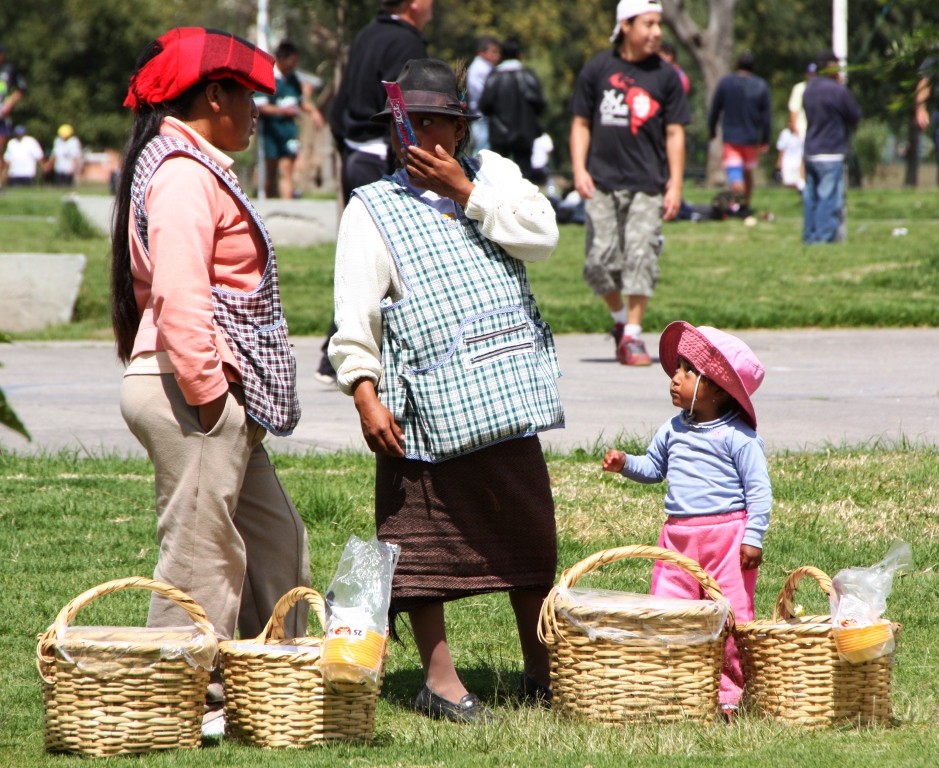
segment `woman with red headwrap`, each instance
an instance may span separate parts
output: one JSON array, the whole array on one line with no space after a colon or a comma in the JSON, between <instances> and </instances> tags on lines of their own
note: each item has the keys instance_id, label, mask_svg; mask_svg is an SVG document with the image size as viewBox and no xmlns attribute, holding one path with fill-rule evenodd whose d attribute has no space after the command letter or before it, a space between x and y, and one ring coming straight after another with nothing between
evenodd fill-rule
<instances>
[{"instance_id":1,"label":"woman with red headwrap","mask_svg":"<svg viewBox=\"0 0 939 768\"><path fill-rule=\"evenodd\" d=\"M310 584L307 542L304 525L276 475L261 442L266 433L290 434L299 419L294 362L280 303L275 256L268 233L232 171L233 160L224 153L247 149L258 118L253 91L274 92L273 57L238 37L204 28L177 28L154 41L140 58L124 103L135 113L115 207L112 246L112 318L119 358L127 364L121 391L121 409L126 422L148 453L154 465L159 551L154 577L189 593L205 610L219 637L253 637L261 632L278 598L294 586ZM154 596L147 625L160 627L186 623L175 604ZM225 724L220 715L221 689L216 678L207 697L206 733L220 733ZM288 619L288 636L305 634L307 614L301 604Z\"/></svg>"}]
</instances>

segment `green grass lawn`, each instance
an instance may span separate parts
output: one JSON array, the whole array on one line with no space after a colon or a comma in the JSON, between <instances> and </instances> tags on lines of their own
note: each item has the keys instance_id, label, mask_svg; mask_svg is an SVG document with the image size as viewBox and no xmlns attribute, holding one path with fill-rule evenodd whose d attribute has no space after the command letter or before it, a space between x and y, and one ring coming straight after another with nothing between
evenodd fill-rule
<instances>
[{"instance_id":1,"label":"green grass lawn","mask_svg":"<svg viewBox=\"0 0 939 768\"><path fill-rule=\"evenodd\" d=\"M757 616L767 618L788 571L809 563L827 572L880 561L896 538L912 543L917 570L895 583L887 615L902 625L895 672L895 727L802 731L744 714L732 724L599 726L520 708L510 698L521 667L513 619L504 594L459 601L447 607L448 627L457 664L469 686L496 708L501 720L493 726L465 727L428 721L408 708L421 683L420 664L404 622L403 643L392 647L372 745L339 744L290 753L256 750L227 741L207 749L103 761L109 766L467 766L647 766L916 767L934 766L939 749L939 635L935 630L939 607L939 449L901 444L888 450L873 446L770 456L775 505L757 597ZM740 221L667 224L661 282L647 317L650 330L678 318L730 328L829 326L910 326L939 324L939 225L935 192L860 190L849 192L849 243L805 249L800 242L799 204L791 190L759 190L754 204L776 218L748 229ZM68 454L29 457L0 453L0 756L17 768L86 764L75 758L44 755L41 702L35 660L36 638L73 596L111 578L151 574L156 559L152 472L147 461L117 457L88 460ZM621 545L654 543L660 525L663 487L631 484L601 472L596 451L548 456L559 529L559 566L565 569L593 552ZM326 589L348 535L372 536L373 460L367 455L276 456L279 471L309 530L314 588ZM59 191L9 191L0 196L0 246L5 251L84 252L89 261L73 323L27 336L54 339L111 338L107 316L108 243L63 208ZM555 257L529 270L544 314L557 332L605 331L610 319L581 280L583 228L565 225ZM279 258L284 301L293 334L323 333L331 315L332 247L280 249ZM145 622L147 595L124 593L104 598L80 613L80 623L138 625ZM649 566L623 562L591 577L586 585L645 592ZM811 613L827 611L824 598L807 583L798 598ZM690 189L692 200L707 201L711 191Z\"/></svg>"},{"instance_id":2,"label":"green grass lawn","mask_svg":"<svg viewBox=\"0 0 939 768\"><path fill-rule=\"evenodd\" d=\"M755 207L774 213L775 220L747 228L740 220L698 223L675 222L664 225L666 243L661 262L661 278L645 319L648 330L659 330L676 318L730 329L769 328L939 325L939 206L935 191L861 189L848 192L849 240L845 243L806 248L801 242L801 209L796 195L789 189L770 188L757 190ZM0 243L3 251L82 252L89 259L72 323L18 337L57 339L110 338L108 311L109 241L88 231L62 202L61 192L52 189L9 190L0 197ZM529 275L543 313L556 333L605 331L610 319L600 300L591 295L582 278L584 228L579 225L563 225L559 247L548 262L530 266ZM280 248L278 254L283 302L292 334L325 334L332 314L332 275L334 250L331 244L310 248ZM687 196L705 202L712 190L691 188ZM900 227L909 231L904 237L891 234Z\"/></svg>"},{"instance_id":3,"label":"green grass lawn","mask_svg":"<svg viewBox=\"0 0 939 768\"><path fill-rule=\"evenodd\" d=\"M458 601L447 607L448 627L457 665L470 686L499 712L499 724L475 728L428 721L408 707L421 684L420 665L405 621L401 625L404 643L392 646L372 745L335 745L288 753L267 752L229 742L202 750L105 761L108 766L468 766L792 766L932 766L939 747L939 682L935 669L939 638L934 629L939 609L939 450L898 449L774 455L769 461L776 500L757 597L757 616L767 618L788 571L809 563L832 575L845 566L870 565L882 559L895 537L911 542L917 570L894 584L887 615L902 624L894 680L895 727L804 731L743 714L733 724L600 726L565 720L547 712L521 709L511 698L521 668L514 623L505 594ZM84 460L65 455L31 458L0 455L0 618L0 753L16 768L77 765L80 760L43 754L41 701L35 661L36 638L73 596L108 579L151 574L155 561L152 471L146 461L121 459ZM662 488L628 483L599 469L599 454L576 453L548 458L557 509L560 567L568 567L594 552L625 544L654 543L661 520ZM314 589L325 591L348 535L371 536L373 461L367 456L345 454L310 457L277 456L278 469L309 530ZM99 599L80 613L75 623L141 625L146 615L147 593L125 592ZM581 585L645 592L649 569L646 560L619 563L585 577ZM810 613L827 612L825 599L809 580L797 595Z\"/></svg>"}]
</instances>

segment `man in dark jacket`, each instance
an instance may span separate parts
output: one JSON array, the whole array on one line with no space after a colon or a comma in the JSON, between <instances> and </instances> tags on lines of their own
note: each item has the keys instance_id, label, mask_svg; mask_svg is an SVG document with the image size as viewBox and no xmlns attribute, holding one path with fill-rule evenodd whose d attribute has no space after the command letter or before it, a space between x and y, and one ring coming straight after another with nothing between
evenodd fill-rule
<instances>
[{"instance_id":1,"label":"man in dark jacket","mask_svg":"<svg viewBox=\"0 0 939 768\"><path fill-rule=\"evenodd\" d=\"M750 51L744 51L737 59L735 72L727 75L720 80L713 96L708 117L709 136L712 140L716 138L718 120L723 116L721 123L723 165L731 191L738 195L744 207L749 210L753 186L753 172L757 165L759 154L767 150L772 132L772 117L770 91L766 81L753 74L754 59Z\"/></svg>"},{"instance_id":2,"label":"man in dark jacket","mask_svg":"<svg viewBox=\"0 0 939 768\"><path fill-rule=\"evenodd\" d=\"M371 117L384 109L386 93L380 81L396 81L405 62L411 59L427 57L427 46L421 32L432 17L433 0L381 0L382 9L377 18L358 33L351 44L348 63L330 111L329 123L342 159L342 195L347 203L354 188L378 180L389 171L391 161L387 125L371 122Z\"/></svg>"},{"instance_id":3,"label":"man in dark jacket","mask_svg":"<svg viewBox=\"0 0 939 768\"><path fill-rule=\"evenodd\" d=\"M502 61L488 76L479 104L480 111L489 118L489 143L493 151L514 161L521 169L525 177L531 179L532 173L531 163L532 145L542 131L538 118L544 111L546 104L538 77L521 63L521 45L517 39L511 37L502 44Z\"/></svg>"},{"instance_id":4,"label":"man in dark jacket","mask_svg":"<svg viewBox=\"0 0 939 768\"><path fill-rule=\"evenodd\" d=\"M818 59L818 75L806 85L803 101L807 122L804 150L806 180L803 195L803 213L804 217L803 240L806 244L835 242L844 238L841 229L845 199L844 167L851 133L859 122L861 111L853 95L840 81L839 64L834 52L826 51Z\"/></svg>"},{"instance_id":5,"label":"man in dark jacket","mask_svg":"<svg viewBox=\"0 0 939 768\"><path fill-rule=\"evenodd\" d=\"M348 63L331 108L328 120L341 161L341 188L344 204L347 204L354 189L379 180L394 169L387 124L372 122L371 117L385 109L386 93L381 81L396 81L407 60L427 58L427 46L421 31L431 19L434 0L381 0L382 9L375 20L361 30L351 44ZM315 378L322 383L335 383L335 372L326 353L329 341L336 330L335 324L331 323Z\"/></svg>"}]
</instances>

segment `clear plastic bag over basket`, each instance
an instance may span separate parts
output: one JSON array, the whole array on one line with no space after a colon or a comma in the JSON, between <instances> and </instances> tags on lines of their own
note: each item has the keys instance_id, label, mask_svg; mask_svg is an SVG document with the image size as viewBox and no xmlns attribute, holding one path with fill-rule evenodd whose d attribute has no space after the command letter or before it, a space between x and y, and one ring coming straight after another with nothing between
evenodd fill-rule
<instances>
[{"instance_id":1,"label":"clear plastic bag over basket","mask_svg":"<svg viewBox=\"0 0 939 768\"><path fill-rule=\"evenodd\" d=\"M881 562L869 567L852 567L841 570L832 579L832 588L830 600L834 640L840 656L848 662L860 663L893 653L895 645L893 627L889 621L882 618L895 575L910 572L914 568L910 544L897 541Z\"/></svg>"},{"instance_id":2,"label":"clear plastic bag over basket","mask_svg":"<svg viewBox=\"0 0 939 768\"><path fill-rule=\"evenodd\" d=\"M725 629L730 607L729 601L722 597L715 600L692 600L596 589L586 589L559 586L556 590L556 613L585 634L592 641L600 639L618 643L628 643L639 640L667 645L674 644L693 645L712 642L720 637ZM693 614L697 620L693 622L672 621L670 617L680 614ZM631 619L624 623L618 619L626 615Z\"/></svg>"},{"instance_id":3,"label":"clear plastic bag over basket","mask_svg":"<svg viewBox=\"0 0 939 768\"><path fill-rule=\"evenodd\" d=\"M388 617L392 579L400 551L399 545L380 542L374 537L366 542L352 535L346 545L326 595L326 620L321 669L326 684L353 683L373 691L378 688L388 632Z\"/></svg>"},{"instance_id":4,"label":"clear plastic bag over basket","mask_svg":"<svg viewBox=\"0 0 939 768\"><path fill-rule=\"evenodd\" d=\"M56 633L56 650L64 660L73 663L79 669L102 678L124 675L130 663L139 663L140 649L145 648L152 652L152 664L165 660L182 659L190 666L210 671L214 668L217 651L217 641L210 624L206 623L192 627L140 627L74 626L60 627Z\"/></svg>"}]
</instances>

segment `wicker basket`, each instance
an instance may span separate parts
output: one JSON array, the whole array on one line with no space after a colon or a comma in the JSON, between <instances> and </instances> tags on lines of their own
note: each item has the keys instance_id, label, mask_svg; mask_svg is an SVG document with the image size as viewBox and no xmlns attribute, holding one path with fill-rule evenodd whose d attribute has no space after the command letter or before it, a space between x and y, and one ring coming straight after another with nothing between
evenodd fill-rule
<instances>
[{"instance_id":1,"label":"wicker basket","mask_svg":"<svg viewBox=\"0 0 939 768\"><path fill-rule=\"evenodd\" d=\"M733 622L732 610L714 638L715 616L719 622L728 606L689 600L687 608L639 608L593 615L590 609L565 604L564 591L576 584L582 576L606 564L629 558L655 559L675 565L693 575L713 602L723 599L719 586L695 561L666 549L647 546L628 546L599 552L567 569L543 605L539 634L549 650L553 691L552 707L563 714L611 723L642 721L711 720L718 712L719 680L725 642ZM586 628L592 625L623 630L621 639L591 638ZM711 635L713 639L693 641L689 638ZM650 632L667 642L646 637Z\"/></svg>"},{"instance_id":2,"label":"wicker basket","mask_svg":"<svg viewBox=\"0 0 939 768\"><path fill-rule=\"evenodd\" d=\"M353 684L326 687L320 667L322 637L284 638L284 619L289 610L302 599L312 606L321 625L325 627L325 605L319 593L307 587L296 587L279 600L267 625L258 637L251 641L228 641L220 644L220 654L225 684L225 708L228 735L252 745L269 748L305 747L328 740L370 740L374 734L374 718L381 682L376 690L367 690Z\"/></svg>"},{"instance_id":3,"label":"wicker basket","mask_svg":"<svg viewBox=\"0 0 939 768\"><path fill-rule=\"evenodd\" d=\"M735 635L745 674L745 703L757 711L771 716L781 721L811 727L825 727L848 721L865 725L889 723L892 715L892 683L893 653L857 665L841 659L836 648L830 615L795 616L794 598L797 588L804 577L810 576L827 596L831 589L831 580L823 571L805 565L789 575L777 600L772 620L757 620L735 627ZM894 633L900 628L894 624Z\"/></svg>"},{"instance_id":4,"label":"wicker basket","mask_svg":"<svg viewBox=\"0 0 939 768\"><path fill-rule=\"evenodd\" d=\"M217 640L203 610L184 593L162 582L136 577L108 582L82 593L63 607L52 626L38 638L37 662L43 685L45 748L51 752L66 752L89 756L106 756L149 752L155 750L200 747L201 725L209 672L200 666L191 666L186 654L215 660ZM164 632L158 636L143 628L81 628L71 632L68 626L81 608L100 597L123 589L147 589L175 602L193 621L196 631Z\"/></svg>"}]
</instances>

